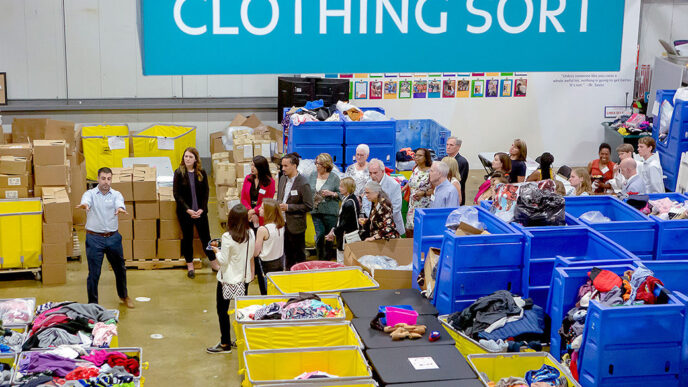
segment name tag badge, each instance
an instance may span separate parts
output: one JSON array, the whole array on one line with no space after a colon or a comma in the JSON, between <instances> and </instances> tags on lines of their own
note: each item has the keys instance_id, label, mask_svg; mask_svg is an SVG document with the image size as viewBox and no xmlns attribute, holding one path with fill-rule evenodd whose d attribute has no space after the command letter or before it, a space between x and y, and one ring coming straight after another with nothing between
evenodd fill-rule
<instances>
[{"instance_id":1,"label":"name tag badge","mask_svg":"<svg viewBox=\"0 0 688 387\"><path fill-rule=\"evenodd\" d=\"M265 189L260 189L259 192L259 194L263 194L264 195L266 193Z\"/></svg>"},{"instance_id":2,"label":"name tag badge","mask_svg":"<svg viewBox=\"0 0 688 387\"><path fill-rule=\"evenodd\" d=\"M291 192L291 196L297 196L298 194L297 190L292 190Z\"/></svg>"},{"instance_id":3,"label":"name tag badge","mask_svg":"<svg viewBox=\"0 0 688 387\"><path fill-rule=\"evenodd\" d=\"M609 170L609 168L608 167L604 167L604 168L600 170L603 174L606 174Z\"/></svg>"}]
</instances>

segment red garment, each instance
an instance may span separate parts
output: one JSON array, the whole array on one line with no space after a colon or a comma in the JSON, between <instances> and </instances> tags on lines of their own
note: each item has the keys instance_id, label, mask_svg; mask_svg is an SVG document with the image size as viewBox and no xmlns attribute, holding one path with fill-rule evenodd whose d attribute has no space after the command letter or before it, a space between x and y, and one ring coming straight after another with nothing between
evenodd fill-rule
<instances>
[{"instance_id":1,"label":"red garment","mask_svg":"<svg viewBox=\"0 0 688 387\"><path fill-rule=\"evenodd\" d=\"M82 380L89 379L93 377L98 377L101 371L97 368L91 367L79 367L74 370L66 375L65 378L67 380Z\"/></svg>"},{"instance_id":2,"label":"red garment","mask_svg":"<svg viewBox=\"0 0 688 387\"><path fill-rule=\"evenodd\" d=\"M620 277L616 274L608 270L601 270L595 266L588 274L592 281L595 288L600 292L607 292L611 291L615 287L622 288L623 283Z\"/></svg>"},{"instance_id":3,"label":"red garment","mask_svg":"<svg viewBox=\"0 0 688 387\"><path fill-rule=\"evenodd\" d=\"M648 276L638 289L636 296L636 300L642 301L646 304L656 304L656 298L653 292L656 285L658 284L663 286L662 281L652 276Z\"/></svg>"},{"instance_id":4,"label":"red garment","mask_svg":"<svg viewBox=\"0 0 688 387\"><path fill-rule=\"evenodd\" d=\"M132 358L128 358L127 356L120 353L113 353L108 356L106 361L109 366L113 367L118 366L122 366L130 373L135 376L139 376L139 363L136 359Z\"/></svg>"},{"instance_id":5,"label":"red garment","mask_svg":"<svg viewBox=\"0 0 688 387\"><path fill-rule=\"evenodd\" d=\"M256 208L251 207L250 191L252 182L251 181L253 175L247 175L244 179L242 187L240 200L243 205L248 209L254 209L257 215L258 214L264 198L274 198L276 186L275 181L272 177L268 186L269 187L259 187L259 191ZM259 217L260 225L264 225L264 221L262 217Z\"/></svg>"},{"instance_id":6,"label":"red garment","mask_svg":"<svg viewBox=\"0 0 688 387\"><path fill-rule=\"evenodd\" d=\"M607 166L608 170L605 174L601 172L599 164L601 160L597 159L592 161L591 166L591 176L594 180L595 176L603 176L602 182L605 183L609 180L614 179L614 168L616 164L612 161L608 161ZM600 193L604 191L602 188L598 188L595 192Z\"/></svg>"}]
</instances>

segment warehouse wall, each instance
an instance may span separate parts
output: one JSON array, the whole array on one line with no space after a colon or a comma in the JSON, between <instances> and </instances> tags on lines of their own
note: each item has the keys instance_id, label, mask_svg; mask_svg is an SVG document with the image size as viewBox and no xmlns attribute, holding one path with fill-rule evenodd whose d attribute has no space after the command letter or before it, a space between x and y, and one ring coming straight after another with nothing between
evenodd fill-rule
<instances>
[{"instance_id":1,"label":"warehouse wall","mask_svg":"<svg viewBox=\"0 0 688 387\"><path fill-rule=\"evenodd\" d=\"M643 0L641 11L641 21L639 39L639 65L647 64L654 65L654 58L661 55L665 51L658 41L660 38L671 43L675 40L684 39L688 39L688 0Z\"/></svg>"}]
</instances>

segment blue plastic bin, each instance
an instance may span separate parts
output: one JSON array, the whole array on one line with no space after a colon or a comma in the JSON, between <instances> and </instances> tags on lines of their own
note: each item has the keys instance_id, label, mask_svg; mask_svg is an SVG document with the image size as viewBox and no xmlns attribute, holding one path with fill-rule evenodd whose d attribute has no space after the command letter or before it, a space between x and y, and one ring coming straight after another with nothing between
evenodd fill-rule
<instances>
[{"instance_id":1,"label":"blue plastic bin","mask_svg":"<svg viewBox=\"0 0 688 387\"><path fill-rule=\"evenodd\" d=\"M388 167L395 170L396 164L396 151L393 145L368 144L370 149L369 160L375 158L381 160ZM357 145L347 145L345 148L345 163L348 165L355 163L355 157Z\"/></svg>"},{"instance_id":2,"label":"blue plastic bin","mask_svg":"<svg viewBox=\"0 0 688 387\"><path fill-rule=\"evenodd\" d=\"M657 236L657 245L655 259L660 260L676 260L688 254L688 219L668 220L664 220L651 214L650 218L657 222L658 227ZM688 201L688 196L677 193L662 193L649 195L651 200L656 200L664 198L679 202Z\"/></svg>"},{"instance_id":3,"label":"blue plastic bin","mask_svg":"<svg viewBox=\"0 0 688 387\"><path fill-rule=\"evenodd\" d=\"M433 150L437 158L440 159L446 156L446 141L451 135L451 131L441 125L435 121L430 119L417 119L413 120L396 120L396 149L409 148L413 149L422 148L427 148Z\"/></svg>"},{"instance_id":4,"label":"blue plastic bin","mask_svg":"<svg viewBox=\"0 0 688 387\"><path fill-rule=\"evenodd\" d=\"M396 164L396 120L391 120L383 121L343 121L345 153L344 157L345 163L352 163L355 155L355 149L360 144L367 144L370 148L370 158L376 158L382 160L387 167L394 169ZM360 108L364 111L376 111L385 115L385 110L381 108L372 107Z\"/></svg>"},{"instance_id":5,"label":"blue plastic bin","mask_svg":"<svg viewBox=\"0 0 688 387\"><path fill-rule=\"evenodd\" d=\"M341 121L331 121L329 122L307 122L296 126L290 125L286 133L283 135L287 137L287 153L297 152L303 159L314 159L321 153L328 153L332 156L334 163L340 165L344 163L344 123ZM283 113L285 114L289 109L285 108Z\"/></svg>"},{"instance_id":6,"label":"blue plastic bin","mask_svg":"<svg viewBox=\"0 0 688 387\"><path fill-rule=\"evenodd\" d=\"M444 231L440 257L438 267L433 302L440 314L449 314L461 310L479 298L499 290L508 290L517 294L522 294L522 275L524 244L524 235L511 226L500 220L482 208L475 207L479 213L479 220L484 223L489 235L479 235L457 236L450 230Z\"/></svg>"},{"instance_id":7,"label":"blue plastic bin","mask_svg":"<svg viewBox=\"0 0 688 387\"><path fill-rule=\"evenodd\" d=\"M669 303L661 305L626 306L608 307L594 301L590 303L583 335L583 341L579 354L579 381L582 386L595 386L599 387L636 385L640 386L675 387L684 386L688 378L686 374L686 337L688 333L685 298L680 292L669 296Z\"/></svg>"},{"instance_id":8,"label":"blue plastic bin","mask_svg":"<svg viewBox=\"0 0 688 387\"><path fill-rule=\"evenodd\" d=\"M662 128L660 120L662 108L661 103L667 99L673 106L673 98L675 94L675 90L657 90L656 103L660 104L659 113L655 118L655 124L652 135L657 144L657 149L665 178L665 187L671 191L675 191L679 168L681 155L688 150L688 101L679 101L674 107L669 128ZM664 141L659 141L659 134L668 129L668 134Z\"/></svg>"},{"instance_id":9,"label":"blue plastic bin","mask_svg":"<svg viewBox=\"0 0 688 387\"><path fill-rule=\"evenodd\" d=\"M446 220L454 208L441 208L437 209L419 208L414 210L413 258L412 271L412 285L414 289L420 289L415 280L424 266L424 260L430 248L441 248L442 244Z\"/></svg>"},{"instance_id":10,"label":"blue plastic bin","mask_svg":"<svg viewBox=\"0 0 688 387\"><path fill-rule=\"evenodd\" d=\"M644 260L653 260L656 252L657 223L627 204L611 196L583 196L581 197L566 197L566 212L572 215L589 227L601 233L631 252L638 257ZM582 214L594 210L599 211L612 221L607 223L592 223L579 219Z\"/></svg>"}]
</instances>

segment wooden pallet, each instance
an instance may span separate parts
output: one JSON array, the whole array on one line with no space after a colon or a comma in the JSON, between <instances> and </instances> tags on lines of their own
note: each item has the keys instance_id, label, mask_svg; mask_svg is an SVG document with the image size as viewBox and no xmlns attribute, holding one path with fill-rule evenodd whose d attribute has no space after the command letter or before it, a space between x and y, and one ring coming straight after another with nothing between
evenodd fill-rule
<instances>
[{"instance_id":1,"label":"wooden pallet","mask_svg":"<svg viewBox=\"0 0 688 387\"><path fill-rule=\"evenodd\" d=\"M126 260L124 265L128 268L133 268L141 270L167 269L174 268L186 268L186 262L183 258L181 259L154 259ZM203 266L200 259L196 258L194 261L194 268L199 269Z\"/></svg>"}]
</instances>

